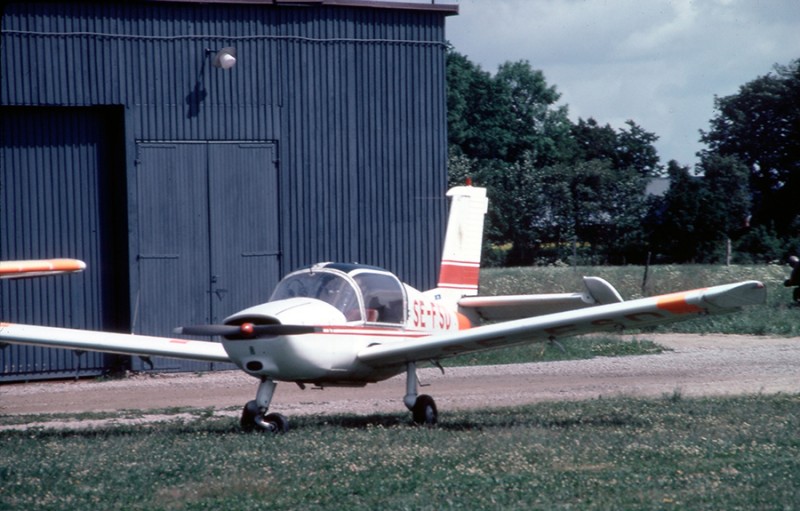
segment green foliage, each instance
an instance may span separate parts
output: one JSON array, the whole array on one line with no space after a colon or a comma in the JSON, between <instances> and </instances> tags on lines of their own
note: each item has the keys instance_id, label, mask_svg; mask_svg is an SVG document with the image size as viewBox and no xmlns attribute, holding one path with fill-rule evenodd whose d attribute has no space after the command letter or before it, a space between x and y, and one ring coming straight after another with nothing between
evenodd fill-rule
<instances>
[{"instance_id":1,"label":"green foliage","mask_svg":"<svg viewBox=\"0 0 800 511\"><path fill-rule=\"evenodd\" d=\"M779 238L775 232L762 225L749 230L738 239L736 243L736 255L733 263L742 264L748 264L759 263L766 264L779 262L785 260L791 255L796 252L788 251L785 242Z\"/></svg>"},{"instance_id":2,"label":"green foliage","mask_svg":"<svg viewBox=\"0 0 800 511\"><path fill-rule=\"evenodd\" d=\"M591 119L573 125L569 119L567 107L555 105L560 96L555 87L547 84L544 74L526 61L505 62L493 77L451 49L447 61L450 152L449 177L450 184L461 184L470 176L478 185L487 187L492 205L487 223L486 240L496 246L509 245L510 250L492 260L497 263L517 265L540 261L549 262L577 257L596 262L626 262L644 258L642 224L645 178L659 173L658 158L653 144L658 137L630 121L618 132Z\"/></svg>"},{"instance_id":3,"label":"green foliage","mask_svg":"<svg viewBox=\"0 0 800 511\"><path fill-rule=\"evenodd\" d=\"M749 187L747 183L748 169L736 157L707 154L703 158L701 165L704 176L702 181L703 195L701 203L702 217L710 238L719 240L733 238L745 231L751 208Z\"/></svg>"},{"instance_id":4,"label":"green foliage","mask_svg":"<svg viewBox=\"0 0 800 511\"><path fill-rule=\"evenodd\" d=\"M651 341L643 339L626 340L618 336L587 335L579 337L565 339L557 343L546 343L528 344L512 347L469 354L446 359L441 363L446 367L497 365L567 360L588 359L596 357L612 357L656 354L664 351L663 347Z\"/></svg>"},{"instance_id":5,"label":"green foliage","mask_svg":"<svg viewBox=\"0 0 800 511\"><path fill-rule=\"evenodd\" d=\"M699 247L704 241L705 231L702 225L702 182L691 174L689 168L680 166L672 159L667 168L670 186L663 198L652 203L649 221L650 231L648 235L652 249L657 254L669 254L670 259L678 263L693 261L697 256Z\"/></svg>"},{"instance_id":6,"label":"green foliage","mask_svg":"<svg viewBox=\"0 0 800 511\"><path fill-rule=\"evenodd\" d=\"M704 174L702 178L690 175L688 167L681 167L674 161L669 162L667 171L670 179L670 188L662 199L651 204L649 238L651 247L660 258L675 262L726 263L728 239L740 250L749 245L737 244L736 240L751 233L748 226L751 206L749 189L747 183L748 169L734 157L724 157L717 155L705 154L700 167ZM736 256L736 260L743 261L742 257Z\"/></svg>"},{"instance_id":7,"label":"green foliage","mask_svg":"<svg viewBox=\"0 0 800 511\"><path fill-rule=\"evenodd\" d=\"M757 78L743 85L736 94L715 98L715 116L710 122L709 132L702 132L701 140L708 145L707 154L735 157L749 167L751 192L754 198L753 222L758 225L774 226L780 236L797 235L789 230L800 214L800 203L797 199L800 194L800 58L785 66L776 65L772 73Z\"/></svg>"},{"instance_id":8,"label":"green foliage","mask_svg":"<svg viewBox=\"0 0 800 511\"><path fill-rule=\"evenodd\" d=\"M624 262L632 247L641 246L640 233L644 210L644 190L646 182L638 173L628 168L620 169L614 168L606 161L597 159L570 165L564 164L546 168L530 174L538 177L538 182L534 184L537 201L528 213L529 239L531 244L527 247L519 243L514 244L515 249L527 248L530 252L527 256L521 255L508 261L514 264L529 264L542 254L541 248L549 246L557 248L555 260L572 261L580 255L579 261L586 260L595 263Z\"/></svg>"},{"instance_id":9,"label":"green foliage","mask_svg":"<svg viewBox=\"0 0 800 511\"><path fill-rule=\"evenodd\" d=\"M0 432L0 509L29 511L69 509L94 510L224 509L230 511L258 509L399 509L793 509L800 497L800 443L796 440L800 421L800 395L787 395L692 399L683 397L679 390L660 399L604 398L590 401L544 403L518 408L446 412L435 429L412 427L407 414L364 416L345 415L296 417L291 432L284 436L241 434L234 418L199 417L196 421L125 427L111 425L79 432L37 430Z\"/></svg>"},{"instance_id":10,"label":"green foliage","mask_svg":"<svg viewBox=\"0 0 800 511\"><path fill-rule=\"evenodd\" d=\"M623 128L617 132L610 125L600 126L594 118L586 120L579 119L577 124L572 126L571 133L576 149L571 161L575 162L597 160L606 161L613 169L636 171L641 177L652 177L662 173L657 152L653 144L659 138L654 134L646 131L631 120L626 121L627 129Z\"/></svg>"},{"instance_id":11,"label":"green foliage","mask_svg":"<svg viewBox=\"0 0 800 511\"><path fill-rule=\"evenodd\" d=\"M654 144L658 137L630 120L618 131L591 118L569 121L567 105L557 105L560 95L555 86L547 83L543 72L525 61L503 63L494 76L473 63L451 48L447 55L450 161L450 183L462 183L467 175L478 185L487 187L492 204L487 224L487 241L496 247L505 247L490 263L515 265L573 260L589 263L624 264L647 261L713 263L730 260L743 262L783 259L800 248L800 112L800 59L742 86L737 94L714 99L717 113L700 139L708 145L695 176L671 161L667 169L672 184L665 198L643 198L645 179L664 174ZM596 197L609 197L608 205Z\"/></svg>"},{"instance_id":12,"label":"green foliage","mask_svg":"<svg viewBox=\"0 0 800 511\"><path fill-rule=\"evenodd\" d=\"M465 57L453 51L447 53L448 113L448 134L451 147L457 148L460 153L472 158L496 158L505 159L509 157L510 146L514 143L513 134L509 127L513 125L513 117L509 107L509 92L503 83L493 80L490 74L484 71Z\"/></svg>"}]
</instances>

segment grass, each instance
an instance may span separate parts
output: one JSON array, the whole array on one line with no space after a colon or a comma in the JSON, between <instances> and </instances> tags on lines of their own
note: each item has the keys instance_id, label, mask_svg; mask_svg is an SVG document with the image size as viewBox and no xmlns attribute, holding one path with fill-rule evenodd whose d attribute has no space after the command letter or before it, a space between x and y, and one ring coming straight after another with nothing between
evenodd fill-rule
<instances>
[{"instance_id":1,"label":"grass","mask_svg":"<svg viewBox=\"0 0 800 511\"><path fill-rule=\"evenodd\" d=\"M588 359L600 356L612 357L621 356L644 355L662 353L666 349L650 340L635 339L629 340L617 336L588 335L579 337L564 339L557 344L545 343L537 343L462 355L442 360L442 366L447 367L493 365L567 360Z\"/></svg>"},{"instance_id":2,"label":"grass","mask_svg":"<svg viewBox=\"0 0 800 511\"><path fill-rule=\"evenodd\" d=\"M81 432L33 430L22 432L0 432L0 508L5 510L98 509L274 509L398 509L796 509L800 494L800 395L786 395L688 399L676 392L659 399L620 398L545 404L480 412L449 412L437 429L412 427L406 414L361 417L351 415L296 417L293 431L284 436L241 434L235 420L200 414L198 421L133 427L109 426Z\"/></svg>"}]
</instances>

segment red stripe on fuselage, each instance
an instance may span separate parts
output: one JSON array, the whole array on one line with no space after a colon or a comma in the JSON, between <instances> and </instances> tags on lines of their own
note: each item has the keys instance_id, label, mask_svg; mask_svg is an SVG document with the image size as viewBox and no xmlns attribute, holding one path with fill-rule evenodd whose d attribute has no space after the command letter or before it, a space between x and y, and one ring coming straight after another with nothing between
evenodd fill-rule
<instances>
[{"instance_id":1,"label":"red stripe on fuselage","mask_svg":"<svg viewBox=\"0 0 800 511\"><path fill-rule=\"evenodd\" d=\"M335 335L349 335L360 336L383 337L396 337L417 338L426 337L436 332L430 331L411 331L398 328L377 328L353 326L327 326L322 328L322 334Z\"/></svg>"}]
</instances>

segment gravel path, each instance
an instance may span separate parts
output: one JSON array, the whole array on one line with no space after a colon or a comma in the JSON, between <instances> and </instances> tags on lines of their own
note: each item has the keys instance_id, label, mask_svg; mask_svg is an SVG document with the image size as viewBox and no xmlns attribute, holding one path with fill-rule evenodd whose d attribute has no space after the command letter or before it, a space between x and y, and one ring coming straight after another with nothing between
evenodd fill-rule
<instances>
[{"instance_id":1,"label":"gravel path","mask_svg":"<svg viewBox=\"0 0 800 511\"><path fill-rule=\"evenodd\" d=\"M443 376L438 369L421 369L418 376L425 386L421 391L435 397L443 421L448 410L499 407L554 400L577 400L624 395L635 396L660 396L677 392L686 396L800 392L800 338L775 338L722 335L690 335L664 334L645 337L673 350L655 355L481 367L447 369ZM258 381L238 371L200 374L138 375L119 380L104 381L84 380L0 385L0 415L129 410L152 410L174 407L214 408L215 413L235 416L243 404L254 397ZM270 410L288 415L339 413L392 413L404 410L405 376L362 388L300 389L294 384L280 383ZM164 419L154 414L131 422L150 422ZM92 423L83 421L68 427L91 427ZM63 427L63 423L39 423L47 427ZM28 427L18 425L0 427L4 429Z\"/></svg>"}]
</instances>

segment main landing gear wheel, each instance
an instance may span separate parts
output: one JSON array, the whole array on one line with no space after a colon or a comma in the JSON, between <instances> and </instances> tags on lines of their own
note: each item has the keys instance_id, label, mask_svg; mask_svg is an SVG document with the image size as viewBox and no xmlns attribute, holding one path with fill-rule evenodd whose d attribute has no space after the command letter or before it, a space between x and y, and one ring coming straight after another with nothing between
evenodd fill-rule
<instances>
[{"instance_id":1,"label":"main landing gear wheel","mask_svg":"<svg viewBox=\"0 0 800 511\"><path fill-rule=\"evenodd\" d=\"M275 433L276 434L282 434L288 432L289 428L289 423L287 418L281 414L277 413L272 413L265 415L261 413L255 399L247 403L243 409L240 421L241 428L246 432L258 431Z\"/></svg>"},{"instance_id":2,"label":"main landing gear wheel","mask_svg":"<svg viewBox=\"0 0 800 511\"><path fill-rule=\"evenodd\" d=\"M423 395L418 396L412 409L413 420L417 424L421 425L432 426L436 424L438 420L438 413L436 405L432 397L423 394Z\"/></svg>"}]
</instances>

